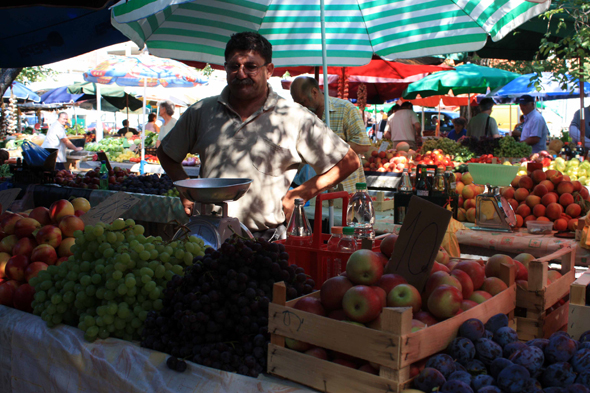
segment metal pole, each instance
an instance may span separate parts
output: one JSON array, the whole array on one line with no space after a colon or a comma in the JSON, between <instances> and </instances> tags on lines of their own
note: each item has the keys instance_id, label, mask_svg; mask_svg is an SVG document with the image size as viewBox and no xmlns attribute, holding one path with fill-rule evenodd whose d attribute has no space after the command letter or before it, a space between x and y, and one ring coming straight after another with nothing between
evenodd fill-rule
<instances>
[{"instance_id":1,"label":"metal pole","mask_svg":"<svg viewBox=\"0 0 590 393\"><path fill-rule=\"evenodd\" d=\"M585 119L584 98L585 96L583 75L581 73L579 79L580 101L580 140L585 145L584 139L585 135L585 127L586 129ZM582 73L583 70L583 58L579 56L579 68Z\"/></svg>"},{"instance_id":2,"label":"metal pole","mask_svg":"<svg viewBox=\"0 0 590 393\"><path fill-rule=\"evenodd\" d=\"M141 142L141 157L140 170L140 174L144 175L145 155L145 148L144 144L145 140L145 132L146 120L145 116L146 108L146 99L147 81L147 77L144 77L144 81L143 104L143 110L142 108L143 116L143 122Z\"/></svg>"},{"instance_id":3,"label":"metal pole","mask_svg":"<svg viewBox=\"0 0 590 393\"><path fill-rule=\"evenodd\" d=\"M94 83L96 93L98 117L95 131L96 133L96 142L98 142L103 139L103 132L101 114L101 101L100 84Z\"/></svg>"},{"instance_id":4,"label":"metal pole","mask_svg":"<svg viewBox=\"0 0 590 393\"><path fill-rule=\"evenodd\" d=\"M322 52L322 65L323 69L324 91L324 101L325 109L324 107L325 122L328 128L330 128L329 107L329 90L328 85L329 85L327 69L327 52L326 41L325 18L325 4L324 0L320 0L320 6L321 28Z\"/></svg>"}]
</instances>

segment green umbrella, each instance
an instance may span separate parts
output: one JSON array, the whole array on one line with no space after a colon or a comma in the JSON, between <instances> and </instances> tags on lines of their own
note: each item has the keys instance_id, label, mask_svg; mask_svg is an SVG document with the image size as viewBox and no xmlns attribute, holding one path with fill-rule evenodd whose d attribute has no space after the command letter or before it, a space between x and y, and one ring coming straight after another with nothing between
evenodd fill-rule
<instances>
[{"instance_id":1,"label":"green umbrella","mask_svg":"<svg viewBox=\"0 0 590 393\"><path fill-rule=\"evenodd\" d=\"M119 86L101 85L100 88L100 94L104 100L106 100L110 105L103 110L112 111L112 107L122 110L128 107L132 111L142 108L143 104L142 101L125 92L124 88ZM71 94L84 94L90 97L83 97L80 99L88 99L95 98L97 92L95 83L86 82L82 83L79 82L72 85L68 86L67 91Z\"/></svg>"},{"instance_id":2,"label":"green umbrella","mask_svg":"<svg viewBox=\"0 0 590 393\"><path fill-rule=\"evenodd\" d=\"M486 93L488 88L492 90L505 85L520 76L519 74L497 69L471 64L466 64L455 67L455 70L434 73L409 85L403 95L403 99L415 99L419 95L423 98L436 95L445 95L452 91L455 96L461 94Z\"/></svg>"}]
</instances>

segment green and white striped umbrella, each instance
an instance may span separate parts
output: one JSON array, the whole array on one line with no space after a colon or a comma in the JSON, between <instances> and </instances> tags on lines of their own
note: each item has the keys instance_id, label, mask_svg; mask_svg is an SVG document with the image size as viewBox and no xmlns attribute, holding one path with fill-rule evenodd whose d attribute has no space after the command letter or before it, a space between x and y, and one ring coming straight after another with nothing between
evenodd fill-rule
<instances>
[{"instance_id":1,"label":"green and white striped umbrella","mask_svg":"<svg viewBox=\"0 0 590 393\"><path fill-rule=\"evenodd\" d=\"M374 53L388 60L467 51L476 51L484 46L489 35L496 42L521 24L548 9L551 1L535 0L324 0L327 61L330 66L357 66L369 63ZM190 60L222 65L224 61L224 48L231 34L244 31L257 31L273 43L273 62L277 67L296 66L316 66L322 64L322 52L320 0L123 0L112 8L112 24L141 47L146 44L151 54L182 60Z\"/></svg>"}]
</instances>

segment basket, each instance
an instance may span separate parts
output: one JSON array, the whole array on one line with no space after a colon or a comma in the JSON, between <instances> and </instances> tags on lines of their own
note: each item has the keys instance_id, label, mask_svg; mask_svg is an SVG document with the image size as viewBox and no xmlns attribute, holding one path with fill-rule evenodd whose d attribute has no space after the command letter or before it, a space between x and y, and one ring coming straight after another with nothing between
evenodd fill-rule
<instances>
[{"instance_id":1,"label":"basket","mask_svg":"<svg viewBox=\"0 0 590 393\"><path fill-rule=\"evenodd\" d=\"M289 262L297 265L305 270L315 282L316 288L320 288L323 283L328 279L337 275L346 270L346 264L351 254L346 252L327 251L327 242L331 236L330 234L325 234L321 232L322 224L322 201L343 198L343 206L348 206L348 202L349 196L347 192L341 191L342 192L327 193L319 194L316 199L314 221L314 231L312 237L312 243L311 247L298 246L287 244L285 240L279 240L278 243L284 244L286 251L290 257ZM375 239L373 251L380 252L381 239ZM342 208L342 222L346 223L346 209Z\"/></svg>"}]
</instances>

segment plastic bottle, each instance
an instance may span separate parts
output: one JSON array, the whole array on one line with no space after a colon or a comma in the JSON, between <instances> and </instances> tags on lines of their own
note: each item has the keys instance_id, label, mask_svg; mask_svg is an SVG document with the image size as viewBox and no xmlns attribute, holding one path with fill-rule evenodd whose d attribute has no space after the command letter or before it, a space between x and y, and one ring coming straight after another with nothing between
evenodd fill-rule
<instances>
[{"instance_id":1,"label":"plastic bottle","mask_svg":"<svg viewBox=\"0 0 590 393\"><path fill-rule=\"evenodd\" d=\"M341 253L346 253L351 254L357 250L358 248L357 242L355 238L356 228L354 227L344 227L342 230L342 237L339 241L337 247L337 251ZM349 259L344 260L339 256L335 256L333 266L332 272L334 277L339 274L346 269L346 263Z\"/></svg>"},{"instance_id":2,"label":"plastic bottle","mask_svg":"<svg viewBox=\"0 0 590 393\"><path fill-rule=\"evenodd\" d=\"M443 174L443 172L441 168L437 168L436 170L436 174L433 181L433 185L431 193L431 196L442 196L446 197L446 187L445 180Z\"/></svg>"},{"instance_id":3,"label":"plastic bottle","mask_svg":"<svg viewBox=\"0 0 590 393\"><path fill-rule=\"evenodd\" d=\"M565 143L563 147L559 153L560 157L566 161L568 161L571 157L571 150L568 142L565 142Z\"/></svg>"},{"instance_id":4,"label":"plastic bottle","mask_svg":"<svg viewBox=\"0 0 590 393\"><path fill-rule=\"evenodd\" d=\"M420 171L421 172L417 175L416 188L415 186L416 191L416 195L422 197L428 197L430 193L430 185L428 182L426 169L428 169L424 166L421 166Z\"/></svg>"},{"instance_id":5,"label":"plastic bottle","mask_svg":"<svg viewBox=\"0 0 590 393\"><path fill-rule=\"evenodd\" d=\"M456 192L456 179L451 167L447 165L444 176L445 180L445 189L448 196L455 196Z\"/></svg>"},{"instance_id":6,"label":"plastic bottle","mask_svg":"<svg viewBox=\"0 0 590 393\"><path fill-rule=\"evenodd\" d=\"M295 246L306 247L310 247L312 243L312 231L311 226L306 216L304 208L305 201L302 199L296 197L294 210L287 227L287 235L286 244Z\"/></svg>"},{"instance_id":7,"label":"plastic bottle","mask_svg":"<svg viewBox=\"0 0 590 393\"><path fill-rule=\"evenodd\" d=\"M108 169L106 165L106 161L102 161L99 173L99 180L100 178L99 188L104 190L108 190L109 182L109 174Z\"/></svg>"},{"instance_id":8,"label":"plastic bottle","mask_svg":"<svg viewBox=\"0 0 590 393\"><path fill-rule=\"evenodd\" d=\"M406 193L408 194L413 192L413 188L412 183L410 177L408 173L408 169L404 167L402 174L400 183L399 190L402 193Z\"/></svg>"},{"instance_id":9,"label":"plastic bottle","mask_svg":"<svg viewBox=\"0 0 590 393\"><path fill-rule=\"evenodd\" d=\"M355 228L355 236L357 240L362 240L363 238L367 238L373 240L375 236L373 227L375 222L375 214L372 200L366 190L366 183L356 183L356 192L349 201L347 212L347 226Z\"/></svg>"},{"instance_id":10,"label":"plastic bottle","mask_svg":"<svg viewBox=\"0 0 590 393\"><path fill-rule=\"evenodd\" d=\"M327 251L338 251L338 243L342 237L343 230L343 226L333 226L331 229L331 236L327 243ZM341 273L341 268L339 262L337 264L332 255L334 254L328 254L330 255L327 259L327 278L333 277Z\"/></svg>"},{"instance_id":11,"label":"plastic bottle","mask_svg":"<svg viewBox=\"0 0 590 393\"><path fill-rule=\"evenodd\" d=\"M577 142L577 148L576 146L574 157L580 161L580 162L584 162L585 158L585 150L583 144L582 146L582 142Z\"/></svg>"}]
</instances>

